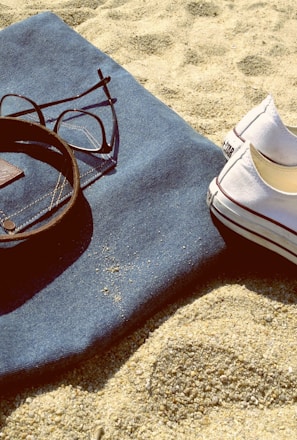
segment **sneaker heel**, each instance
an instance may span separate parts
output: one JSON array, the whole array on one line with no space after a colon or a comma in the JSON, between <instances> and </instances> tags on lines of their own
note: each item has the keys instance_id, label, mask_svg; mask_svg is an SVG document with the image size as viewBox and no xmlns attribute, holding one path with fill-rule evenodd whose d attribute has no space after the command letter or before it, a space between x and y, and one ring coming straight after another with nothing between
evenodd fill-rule
<instances>
[{"instance_id":1,"label":"sneaker heel","mask_svg":"<svg viewBox=\"0 0 297 440\"><path fill-rule=\"evenodd\" d=\"M244 140L239 137L234 129L230 131L229 131L223 143L222 148L224 155L227 160L229 160L234 153L243 145L244 141Z\"/></svg>"}]
</instances>

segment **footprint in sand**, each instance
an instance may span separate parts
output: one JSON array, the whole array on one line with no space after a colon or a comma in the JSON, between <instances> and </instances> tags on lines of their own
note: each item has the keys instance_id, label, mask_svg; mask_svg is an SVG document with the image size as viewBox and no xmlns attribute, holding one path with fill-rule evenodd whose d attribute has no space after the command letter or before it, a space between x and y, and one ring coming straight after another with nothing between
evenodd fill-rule
<instances>
[{"instance_id":1,"label":"footprint in sand","mask_svg":"<svg viewBox=\"0 0 297 440\"><path fill-rule=\"evenodd\" d=\"M231 349L227 350L215 345L199 343L181 344L176 340L166 347L159 355L155 364L148 384L148 388L151 399L151 410L157 412L167 420L178 421L186 419L199 412L204 414L214 407L236 405L241 408L262 406L269 407L286 403L293 403L297 400L296 383L296 375L279 370L264 360L257 359L257 362L245 361L242 356Z\"/></svg>"},{"instance_id":2,"label":"footprint in sand","mask_svg":"<svg viewBox=\"0 0 297 440\"><path fill-rule=\"evenodd\" d=\"M102 5L102 0L84 0L83 5L80 0L72 1L65 2L61 1L55 2L51 1L37 2L31 2L27 5L23 5L19 10L19 19L24 19L30 16L34 15L38 12L49 10L56 14L70 26L77 26L89 19L96 16L96 8L100 5ZM14 23L17 19L18 15L13 8L4 5L0 3L0 28L8 26Z\"/></svg>"},{"instance_id":3,"label":"footprint in sand","mask_svg":"<svg viewBox=\"0 0 297 440\"><path fill-rule=\"evenodd\" d=\"M202 1L193 1L186 4L186 8L191 15L195 17L197 16L202 17L210 17L217 16L220 12L219 8L216 4L212 2Z\"/></svg>"},{"instance_id":4,"label":"footprint in sand","mask_svg":"<svg viewBox=\"0 0 297 440\"><path fill-rule=\"evenodd\" d=\"M149 55L155 54L159 54L168 49L173 43L172 39L170 35L165 33L164 34L160 33L161 34L153 34L137 35L133 37L130 41L133 48L141 52L145 53Z\"/></svg>"},{"instance_id":5,"label":"footprint in sand","mask_svg":"<svg viewBox=\"0 0 297 440\"><path fill-rule=\"evenodd\" d=\"M241 72L248 76L254 76L267 75L272 73L272 69L270 61L260 56L254 55L248 55L236 64Z\"/></svg>"}]
</instances>

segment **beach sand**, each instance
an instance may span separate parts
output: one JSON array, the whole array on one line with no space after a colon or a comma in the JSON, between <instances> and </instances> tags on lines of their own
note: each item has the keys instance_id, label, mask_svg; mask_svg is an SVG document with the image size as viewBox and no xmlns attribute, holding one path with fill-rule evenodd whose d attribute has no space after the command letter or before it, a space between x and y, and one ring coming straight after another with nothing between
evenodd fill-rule
<instances>
[{"instance_id":1,"label":"beach sand","mask_svg":"<svg viewBox=\"0 0 297 440\"><path fill-rule=\"evenodd\" d=\"M99 355L43 386L27 389L0 401L0 440L127 440L190 440L198 439L217 440L291 440L297 437L297 312L296 301L297 285L291 270L286 270L286 262L269 271L263 259L263 268L256 267L248 273L234 270L234 278L226 277L223 271L213 275L214 282L196 286L193 292L185 292L185 298L161 311L110 351ZM219 0L208 1L192 0L48 0L39 1L19 0L0 0L0 29L43 10L51 10L88 40L126 68L145 87L178 113L199 132L220 146L225 133L251 108L271 93L285 123L294 126L297 107L297 10L295 1ZM244 254L239 264L244 269L244 260L253 256Z\"/></svg>"}]
</instances>

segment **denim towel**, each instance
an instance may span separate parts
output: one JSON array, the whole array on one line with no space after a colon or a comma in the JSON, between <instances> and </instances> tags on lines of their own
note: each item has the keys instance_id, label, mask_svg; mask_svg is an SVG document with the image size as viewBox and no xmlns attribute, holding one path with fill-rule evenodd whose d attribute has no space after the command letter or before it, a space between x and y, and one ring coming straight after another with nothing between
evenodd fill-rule
<instances>
[{"instance_id":1,"label":"denim towel","mask_svg":"<svg viewBox=\"0 0 297 440\"><path fill-rule=\"evenodd\" d=\"M29 380L38 380L47 375L68 367L94 353L107 348L144 321L167 302L187 292L190 285L204 276L216 272L216 258L224 248L224 243L211 221L206 203L206 194L209 183L222 167L224 162L223 155L216 146L196 132L178 115L143 88L128 72L66 25L60 18L46 11L0 31L0 94L15 93L25 95L40 104L80 93L98 81L97 68L111 77L108 87L113 100L118 124L116 145L111 155L76 153L81 173L83 194L71 215L48 234L11 246L0 246L1 284L0 307L0 386L2 390L8 384L20 385ZM51 184L52 172L50 167L42 166L34 168L34 162L21 153L16 153L7 160L25 171L24 176L0 189L1 211L13 209L22 215L28 210L30 219L35 217L34 207L28 208L30 197L38 199L43 187ZM78 106L96 111L101 116L109 137L113 126L111 112L100 89L97 94L99 103L96 109L96 98L88 96ZM46 118L49 124L56 118L56 109L51 108ZM27 192L22 186L27 176L29 180ZM28 226L28 218L18 219ZM6 161L8 152L0 154ZM70 107L68 102L59 111Z\"/></svg>"}]
</instances>

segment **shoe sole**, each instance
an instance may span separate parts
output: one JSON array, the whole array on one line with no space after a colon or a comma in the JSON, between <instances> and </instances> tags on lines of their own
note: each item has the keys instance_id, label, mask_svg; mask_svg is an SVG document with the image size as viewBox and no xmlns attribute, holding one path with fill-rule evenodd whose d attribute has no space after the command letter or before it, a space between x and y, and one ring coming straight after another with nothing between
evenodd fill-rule
<instances>
[{"instance_id":1,"label":"shoe sole","mask_svg":"<svg viewBox=\"0 0 297 440\"><path fill-rule=\"evenodd\" d=\"M241 236L270 250L280 255L297 265L297 233L273 221L242 206L237 204L231 199L223 193L217 183L216 177L211 183L208 190L207 199L208 206L212 214L224 225Z\"/></svg>"}]
</instances>

